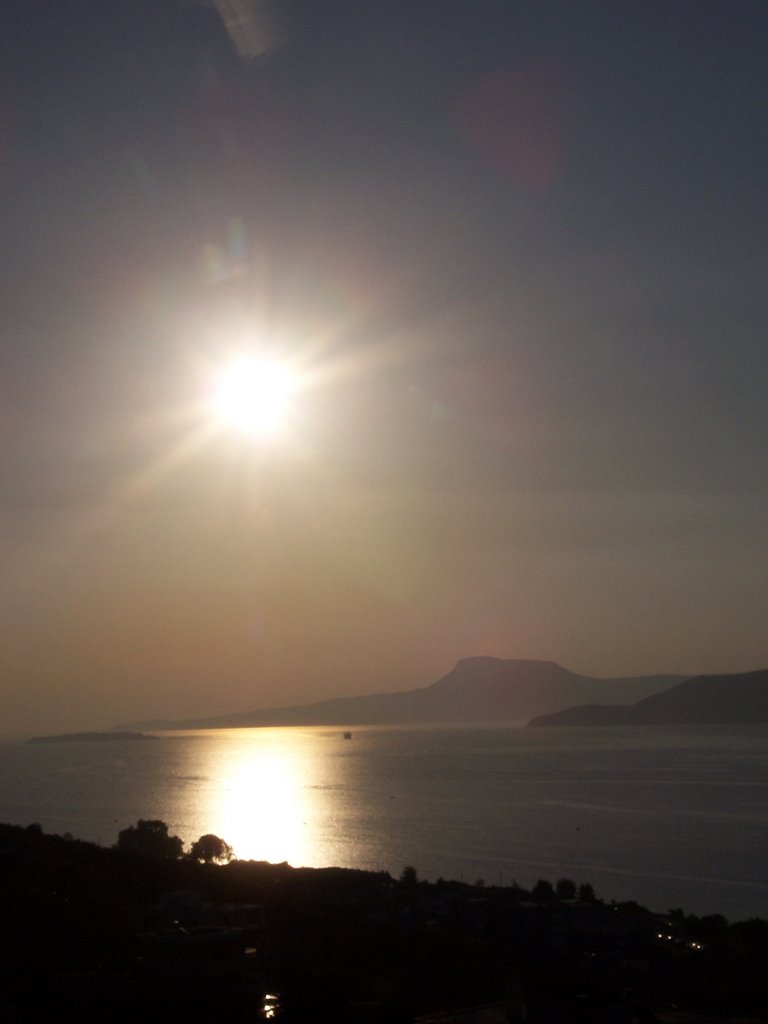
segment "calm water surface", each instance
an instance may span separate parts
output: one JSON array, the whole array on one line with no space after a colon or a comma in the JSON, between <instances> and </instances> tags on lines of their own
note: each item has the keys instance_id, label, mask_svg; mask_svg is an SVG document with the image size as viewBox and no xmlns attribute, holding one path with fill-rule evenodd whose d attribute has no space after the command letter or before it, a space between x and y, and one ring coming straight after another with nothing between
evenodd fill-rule
<instances>
[{"instance_id":1,"label":"calm water surface","mask_svg":"<svg viewBox=\"0 0 768 1024\"><path fill-rule=\"evenodd\" d=\"M0 820L24 825L37 820L45 829L111 845L121 829L141 818L161 818L188 843L209 831L224 837L241 857L315 866L336 865L400 872L406 864L415 864L421 876L531 885L539 877L589 881L604 898L634 899L657 910L679 905L695 913L721 912L732 918L768 915L768 732L766 726L628 729L356 728L350 741L327 727L161 733L156 741L0 746Z\"/></svg>"}]
</instances>

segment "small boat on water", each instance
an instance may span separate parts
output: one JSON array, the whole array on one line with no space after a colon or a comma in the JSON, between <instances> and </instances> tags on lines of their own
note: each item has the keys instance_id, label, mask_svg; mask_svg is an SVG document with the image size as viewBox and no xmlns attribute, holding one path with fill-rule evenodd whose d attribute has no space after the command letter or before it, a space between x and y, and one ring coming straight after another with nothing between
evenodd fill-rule
<instances>
[{"instance_id":1,"label":"small boat on water","mask_svg":"<svg viewBox=\"0 0 768 1024\"><path fill-rule=\"evenodd\" d=\"M344 731L343 734L343 738L346 740L350 740L352 739L352 735L351 731Z\"/></svg>"}]
</instances>

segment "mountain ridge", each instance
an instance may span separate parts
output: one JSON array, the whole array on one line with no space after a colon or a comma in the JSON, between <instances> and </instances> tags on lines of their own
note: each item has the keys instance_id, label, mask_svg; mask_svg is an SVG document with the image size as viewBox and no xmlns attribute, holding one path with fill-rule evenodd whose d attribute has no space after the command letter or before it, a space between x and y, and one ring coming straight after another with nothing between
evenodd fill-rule
<instances>
[{"instance_id":1,"label":"mountain ridge","mask_svg":"<svg viewBox=\"0 0 768 1024\"><path fill-rule=\"evenodd\" d=\"M570 726L685 724L733 724L745 722L768 722L768 669L759 669L745 673L701 675L685 679L666 690L650 695L628 706L608 706L604 704L575 705L556 712L535 716L527 725L534 727Z\"/></svg>"},{"instance_id":2,"label":"mountain ridge","mask_svg":"<svg viewBox=\"0 0 768 1024\"><path fill-rule=\"evenodd\" d=\"M550 661L472 656L460 659L446 675L426 686L409 690L333 698L309 704L264 709L191 719L148 720L114 727L123 729L160 730L302 725L387 725L471 723L494 721L524 724L534 716L551 713L578 702L617 704L630 702L663 690L688 677L678 675L665 675L601 678L583 676Z\"/></svg>"}]
</instances>

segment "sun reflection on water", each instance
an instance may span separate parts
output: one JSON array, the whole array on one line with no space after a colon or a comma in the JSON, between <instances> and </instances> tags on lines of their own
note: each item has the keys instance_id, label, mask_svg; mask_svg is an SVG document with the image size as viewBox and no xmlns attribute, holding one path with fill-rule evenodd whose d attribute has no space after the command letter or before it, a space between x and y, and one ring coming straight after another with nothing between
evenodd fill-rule
<instances>
[{"instance_id":1,"label":"sun reflection on water","mask_svg":"<svg viewBox=\"0 0 768 1024\"><path fill-rule=\"evenodd\" d=\"M231 756L222 767L222 773L210 814L238 858L279 862L286 861L295 866L313 863L316 858L313 824L321 810L317 805L318 793L307 784L312 774L314 759L310 750L297 736L294 742L287 741L285 730L261 730L256 734L250 731L242 733L244 742L236 744Z\"/></svg>"},{"instance_id":2,"label":"sun reflection on water","mask_svg":"<svg viewBox=\"0 0 768 1024\"><path fill-rule=\"evenodd\" d=\"M369 863L370 839L360 828L356 815L361 784L359 746L346 743L343 731L321 727L265 727L176 731L167 735L192 742L179 747L179 759L171 772L177 788L171 810L165 812L159 803L157 815L165 818L187 845L210 832L223 839L233 850L236 859L317 867L356 863L379 867L378 855ZM174 791L164 786L163 793Z\"/></svg>"}]
</instances>

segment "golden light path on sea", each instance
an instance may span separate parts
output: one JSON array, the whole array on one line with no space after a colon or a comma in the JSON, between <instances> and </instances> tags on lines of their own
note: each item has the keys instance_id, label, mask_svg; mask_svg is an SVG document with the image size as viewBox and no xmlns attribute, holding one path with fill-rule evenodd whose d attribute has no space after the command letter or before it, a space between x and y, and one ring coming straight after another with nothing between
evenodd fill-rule
<instances>
[{"instance_id":1,"label":"golden light path on sea","mask_svg":"<svg viewBox=\"0 0 768 1024\"><path fill-rule=\"evenodd\" d=\"M219 808L223 831L240 858L274 861L286 860L294 865L307 863L309 854L305 847L302 823L306 815L305 800L302 788L300 767L295 758L284 752L262 751L244 754L241 759L232 765Z\"/></svg>"},{"instance_id":2,"label":"golden light path on sea","mask_svg":"<svg viewBox=\"0 0 768 1024\"><path fill-rule=\"evenodd\" d=\"M322 860L322 851L318 848L316 823L322 818L326 808L323 788L314 784L319 768L316 748L300 730L271 729L245 730L227 730L229 742L222 745L216 783L209 791L204 817L211 825L209 829L226 840L238 858L279 862L286 861L293 865L313 864Z\"/></svg>"}]
</instances>

